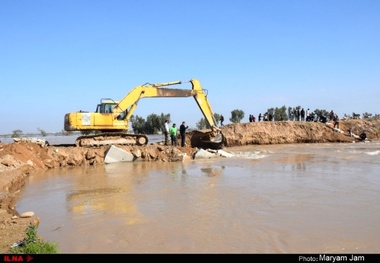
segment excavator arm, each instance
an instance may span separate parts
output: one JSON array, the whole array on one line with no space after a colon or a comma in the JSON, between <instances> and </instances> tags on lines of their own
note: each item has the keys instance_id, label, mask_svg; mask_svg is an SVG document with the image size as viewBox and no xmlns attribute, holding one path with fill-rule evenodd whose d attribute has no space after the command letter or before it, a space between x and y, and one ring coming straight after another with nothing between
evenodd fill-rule
<instances>
[{"instance_id":1,"label":"excavator arm","mask_svg":"<svg viewBox=\"0 0 380 263\"><path fill-rule=\"evenodd\" d=\"M83 131L90 132L97 131L96 135L86 135L78 137L75 143L79 146L92 146L125 144L134 145L144 145L148 143L148 139L146 135L140 134L128 134L125 132L129 130L129 121L137 107L139 100L145 98L152 98L189 97L193 96L212 131L213 142L221 143L222 137L209 102L207 98L207 90L203 90L199 81L194 79L185 82L179 81L155 84L151 84L147 83L133 88L124 98L119 101L115 101L111 99L102 99L100 104L98 104L96 112L89 112L81 111L73 113L68 113L65 115L64 126L65 131ZM170 86L181 84L191 82L192 89L181 89L167 88Z\"/></svg>"},{"instance_id":2,"label":"excavator arm","mask_svg":"<svg viewBox=\"0 0 380 263\"><path fill-rule=\"evenodd\" d=\"M181 84L186 83L181 81L171 82L156 84L146 84L136 87L123 98L113 109L114 118L118 118L123 112L127 111L126 119L129 120L137 106L140 99L145 98L154 98L163 97L167 98L172 97L189 97L193 96L196 102L203 114L208 124L212 128L217 128L217 123L214 117L210 104L207 99L207 91L202 89L199 80L193 79L189 81L192 85L192 89L182 89L164 88L172 85L177 85Z\"/></svg>"}]
</instances>

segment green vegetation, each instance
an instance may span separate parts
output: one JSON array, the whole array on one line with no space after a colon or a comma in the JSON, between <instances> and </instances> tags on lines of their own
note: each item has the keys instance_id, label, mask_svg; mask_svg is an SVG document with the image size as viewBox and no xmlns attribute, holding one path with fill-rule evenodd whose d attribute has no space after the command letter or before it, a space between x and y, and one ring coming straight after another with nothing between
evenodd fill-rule
<instances>
[{"instance_id":1,"label":"green vegetation","mask_svg":"<svg viewBox=\"0 0 380 263\"><path fill-rule=\"evenodd\" d=\"M43 135L43 137L47 136L47 132L45 130L38 128L39 131L42 137Z\"/></svg>"},{"instance_id":2,"label":"green vegetation","mask_svg":"<svg viewBox=\"0 0 380 263\"><path fill-rule=\"evenodd\" d=\"M146 121L143 117L132 115L130 119L132 130L135 134L157 134L164 131L164 127L163 124L166 119L170 121L170 114L164 114L158 115L153 113L148 115ZM274 121L282 121L293 120L294 117L292 113L293 109L302 109L301 105L293 108L284 106L280 107L273 107L261 112L262 116L266 113L272 117ZM340 119L380 119L380 114L374 114L366 112L359 114L353 112L351 115L344 114ZM235 109L231 111L231 116L229 119L231 123L238 123L242 122L245 116L245 112L239 109ZM49 135L64 136L69 136L74 134L74 132L62 130L61 132L53 133L47 133L45 130L38 128L40 135L44 137ZM328 116L330 111L320 109L316 109L310 113L314 116L316 121L319 116ZM34 134L23 134L23 130L17 129L11 132L10 138L18 138L30 135L36 135ZM196 124L196 129L204 129L209 128L207 121L202 117ZM218 124L220 121L220 114L214 112L214 118ZM95 131L81 131L80 134L85 135L96 133ZM257 117L258 113L252 115ZM4 138L10 135L3 135Z\"/></svg>"},{"instance_id":3,"label":"green vegetation","mask_svg":"<svg viewBox=\"0 0 380 263\"><path fill-rule=\"evenodd\" d=\"M164 123L166 119L167 121L171 122L170 118L170 114L163 114L162 112L160 116L156 114L152 113L152 114L148 115L146 120L143 118L137 115L136 116L132 115L130 120L132 124L132 129L135 134L156 134L159 132L163 132L164 130Z\"/></svg>"},{"instance_id":4,"label":"green vegetation","mask_svg":"<svg viewBox=\"0 0 380 263\"><path fill-rule=\"evenodd\" d=\"M70 131L66 131L63 129L62 131L55 134L57 136L61 135L65 136L69 136L74 134L74 132Z\"/></svg>"},{"instance_id":5,"label":"green vegetation","mask_svg":"<svg viewBox=\"0 0 380 263\"><path fill-rule=\"evenodd\" d=\"M148 115L146 119L140 116L136 115L132 115L130 120L133 133L138 134L157 134L164 131L164 123L167 118L171 124L170 114L166 114L162 113L159 115L153 113ZM288 109L285 105L281 107L269 108L265 111L262 112L263 116L265 113L271 116L274 121L283 121L292 120L294 117L291 112L294 109L300 109L303 107L299 106L293 108L289 107ZM229 119L231 123L238 123L242 122L245 116L245 112L239 109L235 109L231 111L231 116ZM201 118L196 124L196 129L203 129L210 128L205 118ZM328 116L330 111L320 109L316 109L312 112L316 120L318 116ZM378 119L380 116L376 115L372 116L372 114L368 113L363 113L363 119L366 118ZM217 124L220 122L220 118L221 114L214 113L214 118ZM97 133L94 131L82 131L81 133L82 135ZM345 114L342 119L348 119L353 118ZM61 132L64 134L64 131ZM257 117L257 115L253 114Z\"/></svg>"},{"instance_id":6,"label":"green vegetation","mask_svg":"<svg viewBox=\"0 0 380 263\"><path fill-rule=\"evenodd\" d=\"M229 120L233 123L240 123L242 119L243 119L245 115L244 111L238 109L234 109L236 110L231 111L231 118Z\"/></svg>"},{"instance_id":7,"label":"green vegetation","mask_svg":"<svg viewBox=\"0 0 380 263\"><path fill-rule=\"evenodd\" d=\"M196 128L201 130L202 129L210 128L207 122L204 118L201 118L199 122L196 123ZM221 115L217 113L214 113L214 118L217 124L220 121Z\"/></svg>"},{"instance_id":8,"label":"green vegetation","mask_svg":"<svg viewBox=\"0 0 380 263\"><path fill-rule=\"evenodd\" d=\"M199 122L196 123L196 125L197 129L202 130L200 129L205 129L207 126L207 121L203 118L201 118Z\"/></svg>"},{"instance_id":9,"label":"green vegetation","mask_svg":"<svg viewBox=\"0 0 380 263\"><path fill-rule=\"evenodd\" d=\"M23 133L22 130L17 129L17 130L12 131L12 138L17 138L21 137L22 133Z\"/></svg>"},{"instance_id":10,"label":"green vegetation","mask_svg":"<svg viewBox=\"0 0 380 263\"><path fill-rule=\"evenodd\" d=\"M26 234L27 237L19 243L19 245L11 248L9 252L9 253L16 254L58 254L59 252L56 244L42 241L37 235L37 228L36 226L31 224L28 228Z\"/></svg>"}]
</instances>

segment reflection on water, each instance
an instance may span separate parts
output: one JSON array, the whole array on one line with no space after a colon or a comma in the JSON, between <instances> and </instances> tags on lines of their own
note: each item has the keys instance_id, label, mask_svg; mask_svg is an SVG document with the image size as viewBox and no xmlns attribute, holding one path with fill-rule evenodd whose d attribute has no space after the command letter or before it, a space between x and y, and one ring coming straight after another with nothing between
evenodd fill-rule
<instances>
[{"instance_id":1,"label":"reflection on water","mask_svg":"<svg viewBox=\"0 0 380 263\"><path fill-rule=\"evenodd\" d=\"M380 198L380 143L361 144L328 144L249 146L227 149L234 153L235 157L198 160L187 163L144 162L116 163L103 166L69 168L53 170L31 176L23 191L17 207L19 212L33 210L41 220L39 232L46 240L55 241L63 253L273 253L379 253L380 231L378 220L380 213L378 202Z\"/></svg>"},{"instance_id":2,"label":"reflection on water","mask_svg":"<svg viewBox=\"0 0 380 263\"><path fill-rule=\"evenodd\" d=\"M296 155L287 156L280 159L278 161L282 163L283 165L284 170L286 170L288 166L292 171L303 170L304 173L307 169L307 163L311 161L313 157L313 155L309 154L294 154Z\"/></svg>"}]
</instances>

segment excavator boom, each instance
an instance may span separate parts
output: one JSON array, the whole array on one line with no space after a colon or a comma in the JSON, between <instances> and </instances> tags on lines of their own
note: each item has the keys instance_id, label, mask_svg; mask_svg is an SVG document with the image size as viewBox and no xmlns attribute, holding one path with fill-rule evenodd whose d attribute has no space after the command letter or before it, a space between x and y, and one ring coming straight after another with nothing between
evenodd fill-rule
<instances>
[{"instance_id":1,"label":"excavator boom","mask_svg":"<svg viewBox=\"0 0 380 263\"><path fill-rule=\"evenodd\" d=\"M77 146L93 146L113 144L130 144L143 145L148 143L148 138L144 135L126 134L129 129L129 121L138 105L139 100L143 98L159 98L182 97L193 97L204 116L207 123L213 132L219 131L210 103L208 102L206 90L203 90L199 81L194 78L189 81L193 87L190 89L184 89L166 88L170 86L182 84L187 82L178 81L155 84L147 83L143 85L137 86L130 91L124 98L119 101L115 101L111 99L102 99L95 112L87 112L81 111L73 113L68 113L65 115L64 128L67 131L102 132L94 135L87 135L77 138Z\"/></svg>"},{"instance_id":2,"label":"excavator boom","mask_svg":"<svg viewBox=\"0 0 380 263\"><path fill-rule=\"evenodd\" d=\"M193 96L196 102L203 114L207 122L210 127L217 127L217 123L213 115L213 112L207 98L206 90L203 90L198 80L194 79L189 81L192 85L192 89L183 89L163 88L171 85L176 85L186 83L181 81L163 83L159 84L145 84L141 86L136 87L129 93L117 104L113 110L114 115L115 114L116 118L123 112L127 109L131 109L129 110L126 118L129 120L133 113L131 110L136 108L138 101L143 98L155 98L184 97L189 97Z\"/></svg>"}]
</instances>

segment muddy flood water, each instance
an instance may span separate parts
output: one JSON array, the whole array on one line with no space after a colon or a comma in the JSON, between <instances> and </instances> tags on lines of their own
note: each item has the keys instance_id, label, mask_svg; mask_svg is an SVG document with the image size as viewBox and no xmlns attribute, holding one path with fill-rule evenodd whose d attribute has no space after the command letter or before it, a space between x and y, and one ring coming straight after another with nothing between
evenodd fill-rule
<instances>
[{"instance_id":1,"label":"muddy flood water","mask_svg":"<svg viewBox=\"0 0 380 263\"><path fill-rule=\"evenodd\" d=\"M232 158L224 158L196 160L186 163L126 162L94 167L79 167L66 169L50 170L42 174L30 176L20 195L17 207L18 212L33 211L41 221L37 232L47 241L56 242L62 253L380 253L380 142L344 144L312 144L251 146L223 149L234 154Z\"/></svg>"}]
</instances>

